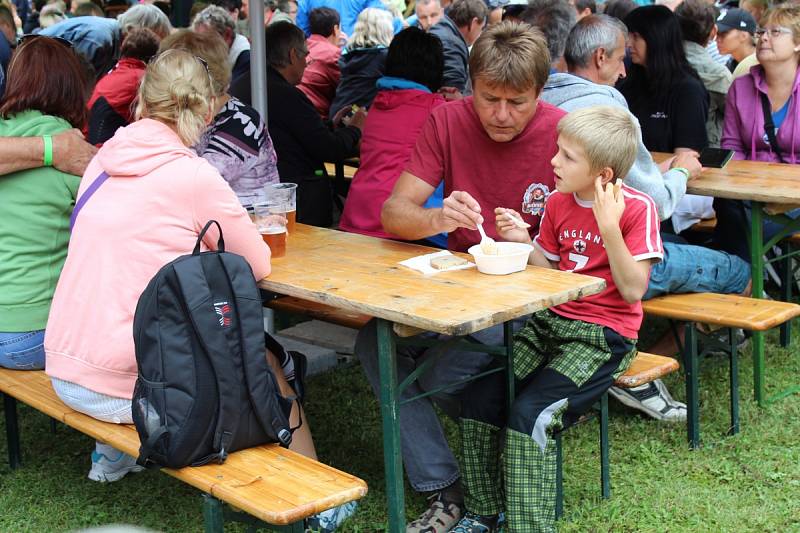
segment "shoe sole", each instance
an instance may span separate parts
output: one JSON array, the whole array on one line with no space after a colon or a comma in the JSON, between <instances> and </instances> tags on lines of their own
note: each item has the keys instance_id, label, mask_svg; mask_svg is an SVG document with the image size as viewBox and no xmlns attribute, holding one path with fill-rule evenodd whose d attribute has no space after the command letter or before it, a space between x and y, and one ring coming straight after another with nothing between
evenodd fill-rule
<instances>
[{"instance_id":1,"label":"shoe sole","mask_svg":"<svg viewBox=\"0 0 800 533\"><path fill-rule=\"evenodd\" d=\"M685 410L682 418L667 417L662 413L649 408L637 400L632 398L625 393L617 393L612 386L608 391L611 396L624 405L638 411L643 412L652 418L660 421L680 423L686 421Z\"/></svg>"},{"instance_id":2,"label":"shoe sole","mask_svg":"<svg viewBox=\"0 0 800 533\"><path fill-rule=\"evenodd\" d=\"M87 476L90 480L102 483L108 483L117 481L121 479L129 473L137 473L142 471L146 468L138 465L118 471L108 473L104 472L95 472L93 468Z\"/></svg>"}]
</instances>

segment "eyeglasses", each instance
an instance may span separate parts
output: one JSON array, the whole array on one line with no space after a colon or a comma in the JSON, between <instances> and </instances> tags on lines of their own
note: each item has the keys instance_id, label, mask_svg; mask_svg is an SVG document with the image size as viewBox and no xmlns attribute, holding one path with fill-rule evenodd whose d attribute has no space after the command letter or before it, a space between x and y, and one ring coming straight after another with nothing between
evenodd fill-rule
<instances>
[{"instance_id":1,"label":"eyeglasses","mask_svg":"<svg viewBox=\"0 0 800 533\"><path fill-rule=\"evenodd\" d=\"M783 34L791 34L793 33L791 29L786 27L776 27L772 28L761 28L757 29L754 33L757 38L761 38L768 33L771 38L779 38Z\"/></svg>"},{"instance_id":2,"label":"eyeglasses","mask_svg":"<svg viewBox=\"0 0 800 533\"><path fill-rule=\"evenodd\" d=\"M74 48L72 42L68 40L61 37L54 36L52 37L39 34L26 34L19 37L16 44L17 48L27 42L31 42L40 38L50 39L70 49Z\"/></svg>"}]
</instances>

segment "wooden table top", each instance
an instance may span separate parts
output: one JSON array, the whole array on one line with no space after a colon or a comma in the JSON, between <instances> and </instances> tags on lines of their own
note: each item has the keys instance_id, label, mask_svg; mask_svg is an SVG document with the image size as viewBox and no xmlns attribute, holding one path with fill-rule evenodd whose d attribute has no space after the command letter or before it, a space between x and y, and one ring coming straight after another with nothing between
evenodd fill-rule
<instances>
[{"instance_id":1,"label":"wooden table top","mask_svg":"<svg viewBox=\"0 0 800 533\"><path fill-rule=\"evenodd\" d=\"M706 168L699 176L688 181L687 186L687 193L721 198L758 201L766 203L793 204L800 204L800 165L785 164L740 160L731 160L724 169ZM655 162L660 162L668 158L671 154L652 152Z\"/></svg>"},{"instance_id":2,"label":"wooden table top","mask_svg":"<svg viewBox=\"0 0 800 533\"><path fill-rule=\"evenodd\" d=\"M605 287L605 281L599 278L529 266L525 271L505 276L492 276L479 273L475 268L426 276L417 271L401 266L399 262L437 249L298 224L296 232L288 237L286 256L272 260L272 273L258 284L264 289L382 318L404 326L451 335L465 335L545 308L599 292Z\"/></svg>"}]
</instances>

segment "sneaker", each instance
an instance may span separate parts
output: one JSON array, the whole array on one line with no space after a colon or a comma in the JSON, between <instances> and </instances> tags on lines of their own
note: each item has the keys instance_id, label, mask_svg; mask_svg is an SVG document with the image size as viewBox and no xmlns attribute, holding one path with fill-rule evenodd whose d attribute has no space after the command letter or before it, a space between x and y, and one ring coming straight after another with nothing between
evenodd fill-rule
<instances>
[{"instance_id":1,"label":"sneaker","mask_svg":"<svg viewBox=\"0 0 800 533\"><path fill-rule=\"evenodd\" d=\"M610 387L609 393L624 405L642 411L654 419L671 422L682 422L686 420L687 413L685 404L674 400L661 380L657 379L652 382L638 387L627 389L616 387Z\"/></svg>"},{"instance_id":2,"label":"sneaker","mask_svg":"<svg viewBox=\"0 0 800 533\"><path fill-rule=\"evenodd\" d=\"M728 345L729 341L728 328L720 328L705 334L721 343ZM743 329L739 328L734 328L734 341L736 344L739 351L747 345L748 339ZM713 348L708 351L708 355L721 356L728 356L728 351L718 348ZM698 352L702 351L705 347L705 343L700 338Z\"/></svg>"},{"instance_id":3,"label":"sneaker","mask_svg":"<svg viewBox=\"0 0 800 533\"><path fill-rule=\"evenodd\" d=\"M344 521L355 513L357 506L357 501L352 501L344 504L324 511L306 519L306 529L314 532L325 533L330 533L336 530Z\"/></svg>"},{"instance_id":4,"label":"sneaker","mask_svg":"<svg viewBox=\"0 0 800 533\"><path fill-rule=\"evenodd\" d=\"M108 445L97 443L95 451L91 453L92 465L88 477L91 480L103 483L117 481L129 473L141 472L145 468L136 464L136 458L126 454Z\"/></svg>"},{"instance_id":5,"label":"sneaker","mask_svg":"<svg viewBox=\"0 0 800 533\"><path fill-rule=\"evenodd\" d=\"M495 533L499 531L498 526L498 517L494 516L490 517L478 515L467 511L464 516L459 521L450 531L450 533Z\"/></svg>"},{"instance_id":6,"label":"sneaker","mask_svg":"<svg viewBox=\"0 0 800 533\"><path fill-rule=\"evenodd\" d=\"M450 531L459 521L463 513L462 508L458 503L444 500L441 496L442 492L438 492L428 498L431 502L428 509L418 518L406 526L406 533L444 533Z\"/></svg>"}]
</instances>

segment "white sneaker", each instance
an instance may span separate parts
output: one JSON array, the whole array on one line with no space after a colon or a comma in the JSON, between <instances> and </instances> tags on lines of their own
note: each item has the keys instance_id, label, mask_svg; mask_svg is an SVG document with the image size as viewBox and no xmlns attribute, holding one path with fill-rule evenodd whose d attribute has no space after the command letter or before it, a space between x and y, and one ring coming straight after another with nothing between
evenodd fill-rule
<instances>
[{"instance_id":1,"label":"white sneaker","mask_svg":"<svg viewBox=\"0 0 800 533\"><path fill-rule=\"evenodd\" d=\"M671 422L684 422L687 417L686 405L673 399L666 387L661 380L657 379L652 382L638 387L627 389L612 386L609 390L610 395L625 405L643 412L654 419Z\"/></svg>"},{"instance_id":2,"label":"white sneaker","mask_svg":"<svg viewBox=\"0 0 800 533\"><path fill-rule=\"evenodd\" d=\"M126 454L106 444L102 444L97 442L95 451L91 454L92 462L92 466L88 475L89 479L99 482L112 482L117 481L129 473L142 471L145 468L136 464L136 458Z\"/></svg>"}]
</instances>

